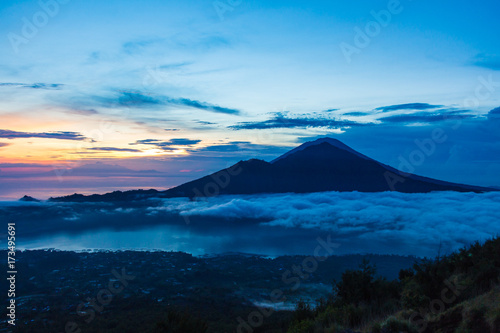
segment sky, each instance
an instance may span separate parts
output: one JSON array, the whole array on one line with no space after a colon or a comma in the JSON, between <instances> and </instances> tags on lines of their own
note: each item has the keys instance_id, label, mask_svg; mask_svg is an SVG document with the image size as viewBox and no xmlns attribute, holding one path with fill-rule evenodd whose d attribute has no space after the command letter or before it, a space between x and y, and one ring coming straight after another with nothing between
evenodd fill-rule
<instances>
[{"instance_id":1,"label":"sky","mask_svg":"<svg viewBox=\"0 0 500 333\"><path fill-rule=\"evenodd\" d=\"M500 186L500 72L500 23L497 18L500 6L497 1L384 1L252 1L246 0L194 1L142 0L98 1L62 0L16 1L5 0L0 3L0 185L0 198L11 199L27 194L42 197L74 193L102 193L117 189L146 188L166 189L249 158L271 160L302 143L324 136L336 138L363 154L395 167L411 166L414 173L450 181L485 186ZM435 140L436 130L444 134Z\"/></svg>"}]
</instances>

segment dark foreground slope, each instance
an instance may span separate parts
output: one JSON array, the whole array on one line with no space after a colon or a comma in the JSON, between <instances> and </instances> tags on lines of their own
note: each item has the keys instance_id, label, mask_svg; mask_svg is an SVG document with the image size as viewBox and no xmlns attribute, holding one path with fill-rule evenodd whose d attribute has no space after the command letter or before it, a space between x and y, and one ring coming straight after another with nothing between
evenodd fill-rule
<instances>
[{"instance_id":1,"label":"dark foreground slope","mask_svg":"<svg viewBox=\"0 0 500 333\"><path fill-rule=\"evenodd\" d=\"M390 281L376 276L376 268L367 262L363 263L358 270L348 270L344 272L341 279L333 285L333 293L322 301L319 306L314 309L303 303L298 305L287 333L341 332L398 333L472 332L477 333L500 332L500 237L482 244L476 243L450 255L432 260L424 260L415 264L413 268L400 271L398 280Z\"/></svg>"}]
</instances>

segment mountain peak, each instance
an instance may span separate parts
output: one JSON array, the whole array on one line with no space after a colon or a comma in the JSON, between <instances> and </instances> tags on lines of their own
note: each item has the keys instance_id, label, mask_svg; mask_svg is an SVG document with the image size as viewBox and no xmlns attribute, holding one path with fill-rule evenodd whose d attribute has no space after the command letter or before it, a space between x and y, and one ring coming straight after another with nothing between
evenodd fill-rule
<instances>
[{"instance_id":1,"label":"mountain peak","mask_svg":"<svg viewBox=\"0 0 500 333\"><path fill-rule=\"evenodd\" d=\"M325 138L320 138L314 141L310 141L305 143L294 149L275 159L270 162L272 164L289 156L304 150L310 147L325 144L325 143L337 148L347 151L357 156L365 159L369 159L369 158L346 145L340 141L336 139L328 137L323 137Z\"/></svg>"},{"instance_id":2,"label":"mountain peak","mask_svg":"<svg viewBox=\"0 0 500 333\"><path fill-rule=\"evenodd\" d=\"M397 191L407 193L426 193L434 191L487 192L495 189L452 183L410 174L406 174L392 167L385 165L354 150L338 140L326 137L303 144L269 163L258 159L253 159L242 161L231 167L161 192L155 190L145 191L115 192L104 195L94 195L90 196L76 195L64 198L55 198L50 201L72 201L76 202L91 201L127 201L153 197L169 198L178 197L196 198L223 195L257 194L268 193L306 193L330 191L344 192L348 191L371 192Z\"/></svg>"}]
</instances>

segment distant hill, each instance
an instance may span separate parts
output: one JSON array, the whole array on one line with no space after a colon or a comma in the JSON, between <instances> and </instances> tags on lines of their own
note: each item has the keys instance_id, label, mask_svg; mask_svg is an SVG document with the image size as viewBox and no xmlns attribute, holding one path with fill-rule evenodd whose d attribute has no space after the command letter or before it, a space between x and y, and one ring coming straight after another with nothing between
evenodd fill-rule
<instances>
[{"instance_id":1,"label":"distant hill","mask_svg":"<svg viewBox=\"0 0 500 333\"><path fill-rule=\"evenodd\" d=\"M109 194L88 196L78 195L50 199L54 201L109 201L131 200L148 197L161 197L165 198L180 197L187 197L191 198L221 195L272 193L304 193L328 191L349 191L372 192L395 191L407 193L424 193L436 191L485 192L494 189L447 182L410 174L405 174L396 169L378 162L356 151L337 140L329 138L325 138L305 143L270 162L254 159L239 162L231 167L201 178L162 192L153 190L143 191L114 192Z\"/></svg>"},{"instance_id":2,"label":"distant hill","mask_svg":"<svg viewBox=\"0 0 500 333\"><path fill-rule=\"evenodd\" d=\"M30 202L40 202L40 200L39 200L27 195L25 195L25 196L19 199L19 201Z\"/></svg>"}]
</instances>

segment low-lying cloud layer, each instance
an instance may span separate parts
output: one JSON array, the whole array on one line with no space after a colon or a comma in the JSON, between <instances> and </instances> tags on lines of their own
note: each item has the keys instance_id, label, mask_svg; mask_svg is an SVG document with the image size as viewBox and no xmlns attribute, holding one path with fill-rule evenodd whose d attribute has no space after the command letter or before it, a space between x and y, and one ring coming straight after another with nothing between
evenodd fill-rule
<instances>
[{"instance_id":1,"label":"low-lying cloud layer","mask_svg":"<svg viewBox=\"0 0 500 333\"><path fill-rule=\"evenodd\" d=\"M336 237L349 242L363 240L367 246L360 251L370 251L370 244L384 242L393 243L395 247L404 246L398 250L406 254L410 248L421 248L420 252L429 255L442 243L446 249L453 250L476 240L483 240L500 234L500 193L487 193L483 194L448 192L438 192L427 194L407 194L394 192L374 193L349 193L325 192L308 194L283 194L283 195L213 198L205 202L192 203L184 207L182 214L186 216L203 216L229 219L236 218L264 219L263 225L276 227L310 229L315 229L333 233ZM406 243L408 248L403 248Z\"/></svg>"},{"instance_id":2,"label":"low-lying cloud layer","mask_svg":"<svg viewBox=\"0 0 500 333\"><path fill-rule=\"evenodd\" d=\"M228 196L215 197L199 201L191 201L186 198L139 200L134 200L125 204L101 203L0 203L0 220L15 220L21 227L18 235L20 244L34 244L38 247L50 248L75 249L100 248L114 249L121 248L143 248L176 249L192 253L219 253L231 251L266 254L311 254L317 245L317 238L328 239L339 245L334 254L365 253L409 255L431 257L453 251L477 241L482 241L500 235L500 192L479 194L473 193L439 192L424 194L406 194L394 192L376 193L357 193L321 192L323 193Z\"/></svg>"}]
</instances>

